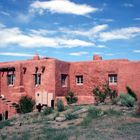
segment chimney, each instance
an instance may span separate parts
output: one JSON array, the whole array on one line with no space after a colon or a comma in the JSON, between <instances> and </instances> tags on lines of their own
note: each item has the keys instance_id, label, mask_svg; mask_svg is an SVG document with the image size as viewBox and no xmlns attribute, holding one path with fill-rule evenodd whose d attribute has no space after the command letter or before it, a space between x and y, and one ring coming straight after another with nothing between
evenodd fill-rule
<instances>
[{"instance_id":1,"label":"chimney","mask_svg":"<svg viewBox=\"0 0 140 140\"><path fill-rule=\"evenodd\" d=\"M38 54L36 54L33 56L33 60L40 60L40 58Z\"/></svg>"},{"instance_id":2,"label":"chimney","mask_svg":"<svg viewBox=\"0 0 140 140\"><path fill-rule=\"evenodd\" d=\"M102 60L102 56L96 54L94 55L93 56L93 60Z\"/></svg>"}]
</instances>

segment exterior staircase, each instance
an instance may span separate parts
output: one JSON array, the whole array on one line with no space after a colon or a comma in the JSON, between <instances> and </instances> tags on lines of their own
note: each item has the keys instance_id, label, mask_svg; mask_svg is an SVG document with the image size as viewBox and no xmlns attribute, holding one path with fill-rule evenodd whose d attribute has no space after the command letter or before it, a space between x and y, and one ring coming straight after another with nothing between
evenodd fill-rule
<instances>
[{"instance_id":1,"label":"exterior staircase","mask_svg":"<svg viewBox=\"0 0 140 140\"><path fill-rule=\"evenodd\" d=\"M0 117L1 115L3 119L7 119L12 117L16 112L17 103L11 101L4 97L3 98L0 94ZM6 113L7 110L7 115Z\"/></svg>"}]
</instances>

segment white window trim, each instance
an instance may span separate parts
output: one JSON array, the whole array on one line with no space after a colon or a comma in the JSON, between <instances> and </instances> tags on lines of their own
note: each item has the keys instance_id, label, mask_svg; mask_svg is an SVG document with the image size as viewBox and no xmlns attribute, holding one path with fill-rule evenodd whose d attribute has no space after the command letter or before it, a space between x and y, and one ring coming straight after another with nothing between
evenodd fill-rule
<instances>
[{"instance_id":1,"label":"white window trim","mask_svg":"<svg viewBox=\"0 0 140 140\"><path fill-rule=\"evenodd\" d=\"M76 75L76 85L83 85L83 82L82 82L83 80L82 79L83 79L83 75ZM79 77L79 80L78 80ZM78 81L80 81L78 82Z\"/></svg>"},{"instance_id":2,"label":"white window trim","mask_svg":"<svg viewBox=\"0 0 140 140\"><path fill-rule=\"evenodd\" d=\"M8 74L7 76L7 80L8 80L9 80L8 77L9 75L10 77L9 76L10 79L10 84L9 81L8 81L7 81L8 86L11 87L13 87L15 83L15 74Z\"/></svg>"},{"instance_id":3,"label":"white window trim","mask_svg":"<svg viewBox=\"0 0 140 140\"><path fill-rule=\"evenodd\" d=\"M115 75L116 74L112 75L114 74L108 76L109 85L117 85L118 81L117 74ZM110 79L111 77L112 79L113 80ZM117 78L117 80L114 79Z\"/></svg>"},{"instance_id":4,"label":"white window trim","mask_svg":"<svg viewBox=\"0 0 140 140\"><path fill-rule=\"evenodd\" d=\"M35 73L34 76L34 83L36 87L40 85L41 85L41 75L40 73ZM39 81L39 77L37 76L37 80L36 82L35 75L39 75L40 75L40 83Z\"/></svg>"}]
</instances>

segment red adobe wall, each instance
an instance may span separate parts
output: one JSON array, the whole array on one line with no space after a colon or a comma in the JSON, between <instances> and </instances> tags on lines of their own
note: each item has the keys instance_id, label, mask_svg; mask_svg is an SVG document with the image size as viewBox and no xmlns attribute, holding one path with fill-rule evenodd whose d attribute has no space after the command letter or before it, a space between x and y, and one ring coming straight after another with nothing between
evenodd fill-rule
<instances>
[{"instance_id":1,"label":"red adobe wall","mask_svg":"<svg viewBox=\"0 0 140 140\"><path fill-rule=\"evenodd\" d=\"M55 94L57 96L65 96L69 90L70 89L69 82L69 70L70 64L67 62L56 60L55 65L55 91L56 89ZM66 87L62 87L61 82L61 74L67 74L68 75L67 80L67 86Z\"/></svg>"},{"instance_id":2,"label":"red adobe wall","mask_svg":"<svg viewBox=\"0 0 140 140\"><path fill-rule=\"evenodd\" d=\"M71 63L70 68L70 89L76 93L79 98L79 103L93 103L94 101L92 94L92 90L94 86L94 85L98 85L102 83L105 83L108 78L108 74L117 74L118 76L118 84L116 85L110 86L118 91L118 94L122 93L126 93L126 89L125 88L127 85L131 87L137 94L137 95L140 99L140 88L138 83L140 83L140 62L133 62L126 60L93 60L95 61L85 62L77 62ZM84 81L83 85L76 85L76 81L75 76L78 75L83 75Z\"/></svg>"},{"instance_id":3,"label":"red adobe wall","mask_svg":"<svg viewBox=\"0 0 140 140\"><path fill-rule=\"evenodd\" d=\"M3 94L6 99L7 100L11 101L11 105L13 103L17 103L21 96L26 95L27 95L35 99L35 93L37 92L41 93L46 92L55 93L55 59L44 59L46 58L38 60L37 59L24 61L12 62L6 63L2 63L0 67L15 67L15 73L14 71L15 77L15 81L13 86L8 86L7 83L7 72L1 72L1 82L0 87L1 85L1 91L0 93L2 96ZM34 82L33 73L34 75L36 71L36 67L38 67L38 69L37 73L41 73L41 85L37 86L35 86ZM0 112L2 112L7 109L6 103L3 101L1 101L0 104ZM42 72L42 66L46 67L45 68L44 72ZM10 113L14 112L10 109L9 112ZM24 68L26 68L26 70L24 73Z\"/></svg>"},{"instance_id":4,"label":"red adobe wall","mask_svg":"<svg viewBox=\"0 0 140 140\"><path fill-rule=\"evenodd\" d=\"M7 86L7 72L0 72L0 94L5 96L6 100L4 101L0 99L0 114L8 109L11 117L15 113L14 109L10 107L10 102L8 103L5 101L11 101L11 103L17 102L21 96L26 95L30 96L35 99L35 93L42 93L44 92L49 93L53 93L54 98L60 98L65 100L65 96L69 90L75 92L78 97L78 104L89 104L95 102L93 97L92 92L94 86L104 84L108 79L108 74L118 74L118 81L117 85L110 86L117 90L119 94L126 91L125 87L128 85L136 92L140 101L140 61L136 62L137 61L129 61L125 59L117 60L104 60L99 56L94 57L94 60L90 61L78 62L66 62L51 58L40 58L37 54L33 59L24 61L8 62L4 63L0 63L0 68L5 67L15 67L15 73L14 71L16 77L14 86ZM36 72L41 74L41 85L35 87L33 76ZM61 74L68 74L68 82L66 87L62 87L61 82ZM76 81L75 76L78 75L83 75L84 81L83 85L76 85ZM45 68L43 72L43 67Z\"/></svg>"},{"instance_id":5,"label":"red adobe wall","mask_svg":"<svg viewBox=\"0 0 140 140\"><path fill-rule=\"evenodd\" d=\"M138 62L129 61L128 63L124 63L119 66L118 81L118 89L119 93L125 93L126 91L125 87L127 86L131 86L129 87L133 88L131 89L135 91L140 101L140 61Z\"/></svg>"}]
</instances>

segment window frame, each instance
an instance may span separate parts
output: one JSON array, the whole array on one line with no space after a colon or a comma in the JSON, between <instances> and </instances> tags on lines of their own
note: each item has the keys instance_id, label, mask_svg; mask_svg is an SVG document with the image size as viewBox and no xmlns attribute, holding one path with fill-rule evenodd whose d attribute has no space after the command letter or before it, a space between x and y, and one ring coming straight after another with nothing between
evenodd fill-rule
<instances>
[{"instance_id":1,"label":"window frame","mask_svg":"<svg viewBox=\"0 0 140 140\"><path fill-rule=\"evenodd\" d=\"M14 86L15 80L15 74L13 73L9 74L7 74L7 85L10 86Z\"/></svg>"},{"instance_id":2,"label":"window frame","mask_svg":"<svg viewBox=\"0 0 140 140\"><path fill-rule=\"evenodd\" d=\"M118 75L116 74L110 74L109 73L108 78L109 85L117 85L118 81Z\"/></svg>"},{"instance_id":3,"label":"window frame","mask_svg":"<svg viewBox=\"0 0 140 140\"><path fill-rule=\"evenodd\" d=\"M61 74L61 86L63 87L67 87L68 85L68 74Z\"/></svg>"},{"instance_id":4,"label":"window frame","mask_svg":"<svg viewBox=\"0 0 140 140\"><path fill-rule=\"evenodd\" d=\"M34 76L34 85L37 86L41 85L41 73L37 73L33 74Z\"/></svg>"},{"instance_id":5,"label":"window frame","mask_svg":"<svg viewBox=\"0 0 140 140\"><path fill-rule=\"evenodd\" d=\"M75 76L76 80L76 85L83 85L84 81L83 75L77 75Z\"/></svg>"}]
</instances>

